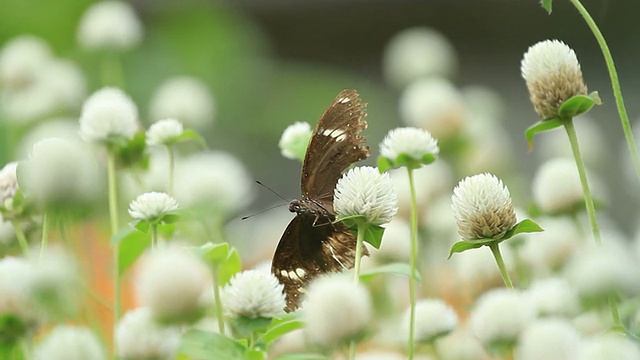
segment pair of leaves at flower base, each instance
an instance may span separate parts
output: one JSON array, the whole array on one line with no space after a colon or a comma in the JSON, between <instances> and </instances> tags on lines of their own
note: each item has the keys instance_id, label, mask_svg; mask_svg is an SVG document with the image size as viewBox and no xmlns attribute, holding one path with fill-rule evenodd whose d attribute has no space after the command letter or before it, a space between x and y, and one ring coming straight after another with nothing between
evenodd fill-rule
<instances>
[{"instance_id":1,"label":"pair of leaves at flower base","mask_svg":"<svg viewBox=\"0 0 640 360\"><path fill-rule=\"evenodd\" d=\"M602 101L597 92L593 92L588 95L577 95L570 98L561 104L558 110L558 115L555 117L547 118L540 121L528 128L525 133L529 149L529 151L533 151L533 137L539 133L557 128L564 125L578 115L588 112L594 105L601 105Z\"/></svg>"},{"instance_id":2,"label":"pair of leaves at flower base","mask_svg":"<svg viewBox=\"0 0 640 360\"><path fill-rule=\"evenodd\" d=\"M459 253L484 246L494 245L511 238L518 234L540 232L545 231L536 223L528 218L515 225L500 238L485 238L465 240L457 242L451 247L448 259L455 253Z\"/></svg>"},{"instance_id":3,"label":"pair of leaves at flower base","mask_svg":"<svg viewBox=\"0 0 640 360\"><path fill-rule=\"evenodd\" d=\"M219 286L225 286L234 275L242 270L242 265L240 256L236 248L229 247L229 243L218 243L216 244L209 242L197 247L193 247L189 249L204 260L211 269L215 269L214 273L216 274Z\"/></svg>"}]
</instances>

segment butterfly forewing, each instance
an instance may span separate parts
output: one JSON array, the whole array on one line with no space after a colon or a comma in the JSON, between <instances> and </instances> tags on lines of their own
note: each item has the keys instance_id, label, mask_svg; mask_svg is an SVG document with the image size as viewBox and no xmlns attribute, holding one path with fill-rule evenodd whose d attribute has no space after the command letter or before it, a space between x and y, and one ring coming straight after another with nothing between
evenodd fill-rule
<instances>
[{"instance_id":1,"label":"butterfly forewing","mask_svg":"<svg viewBox=\"0 0 640 360\"><path fill-rule=\"evenodd\" d=\"M365 114L365 105L355 90L343 90L333 101L319 120L309 143L302 169L301 183L302 197L290 210L297 212L296 217L290 222L279 243L272 262L272 271L285 288L287 304L285 310L289 312L299 307L305 287L312 279L322 274L340 271L354 267L356 239L341 222L333 223L335 216L333 209L333 195L336 184L343 172L352 164L369 156L369 149L364 143L365 139L359 133L366 128Z\"/></svg>"}]
</instances>

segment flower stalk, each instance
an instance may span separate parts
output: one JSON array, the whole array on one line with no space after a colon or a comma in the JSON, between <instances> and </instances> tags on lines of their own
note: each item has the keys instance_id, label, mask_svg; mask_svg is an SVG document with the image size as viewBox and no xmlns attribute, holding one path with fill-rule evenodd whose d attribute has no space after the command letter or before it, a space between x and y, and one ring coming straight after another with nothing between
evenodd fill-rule
<instances>
[{"instance_id":1,"label":"flower stalk","mask_svg":"<svg viewBox=\"0 0 640 360\"><path fill-rule=\"evenodd\" d=\"M502 277L506 287L513 290L514 287L509 274L507 270L499 248L499 244L496 242L489 245L489 246L498 266Z\"/></svg>"},{"instance_id":2,"label":"flower stalk","mask_svg":"<svg viewBox=\"0 0 640 360\"><path fill-rule=\"evenodd\" d=\"M416 282L414 274L416 274L417 268L418 244L417 236L418 226L417 204L413 172L411 168L407 167L410 190L411 204L411 245L410 268L409 286L410 296L410 311L409 328L408 351L408 355L409 359L413 359L414 355L415 341L415 323L416 301Z\"/></svg>"}]
</instances>

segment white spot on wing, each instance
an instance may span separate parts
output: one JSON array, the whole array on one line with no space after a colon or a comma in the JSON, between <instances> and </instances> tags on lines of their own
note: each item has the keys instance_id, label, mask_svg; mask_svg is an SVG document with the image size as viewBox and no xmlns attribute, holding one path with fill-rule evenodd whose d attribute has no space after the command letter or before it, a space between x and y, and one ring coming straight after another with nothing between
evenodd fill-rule
<instances>
[{"instance_id":1,"label":"white spot on wing","mask_svg":"<svg viewBox=\"0 0 640 360\"><path fill-rule=\"evenodd\" d=\"M306 275L306 271L304 269L300 268L299 268L295 271L297 275L301 280Z\"/></svg>"},{"instance_id":2,"label":"white spot on wing","mask_svg":"<svg viewBox=\"0 0 640 360\"><path fill-rule=\"evenodd\" d=\"M348 97L343 97L337 100L338 103L344 103L342 104L349 102L351 99Z\"/></svg>"},{"instance_id":3,"label":"white spot on wing","mask_svg":"<svg viewBox=\"0 0 640 360\"><path fill-rule=\"evenodd\" d=\"M285 270L281 270L280 272L281 276L285 277L289 277L289 273Z\"/></svg>"},{"instance_id":4,"label":"white spot on wing","mask_svg":"<svg viewBox=\"0 0 640 360\"><path fill-rule=\"evenodd\" d=\"M338 129L324 129L321 134L332 138L339 142L345 140L347 136L346 137L345 131Z\"/></svg>"}]
</instances>

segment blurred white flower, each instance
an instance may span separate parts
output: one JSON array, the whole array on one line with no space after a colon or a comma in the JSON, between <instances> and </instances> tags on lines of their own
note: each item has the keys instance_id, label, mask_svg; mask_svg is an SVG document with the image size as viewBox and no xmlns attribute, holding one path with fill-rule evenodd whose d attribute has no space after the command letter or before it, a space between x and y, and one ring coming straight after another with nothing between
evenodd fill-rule
<instances>
[{"instance_id":1,"label":"blurred white flower","mask_svg":"<svg viewBox=\"0 0 640 360\"><path fill-rule=\"evenodd\" d=\"M7 202L11 202L15 194L18 189L18 185L16 171L18 163L16 162L10 162L3 167L0 171L0 206L6 206Z\"/></svg>"},{"instance_id":2,"label":"blurred white flower","mask_svg":"<svg viewBox=\"0 0 640 360\"><path fill-rule=\"evenodd\" d=\"M78 120L70 117L61 117L48 119L40 123L36 124L22 138L18 150L17 158L21 159L28 158L32 151L35 144L42 140L49 138L59 138L65 140L72 140L76 141L81 140L78 130Z\"/></svg>"},{"instance_id":3,"label":"blurred white flower","mask_svg":"<svg viewBox=\"0 0 640 360\"><path fill-rule=\"evenodd\" d=\"M461 283L458 287L467 291L472 296L481 293L490 288L504 284L499 269L496 265L495 259L490 251L476 251L466 256L455 256L448 260L453 262L456 276ZM504 246L500 249L508 271L513 274L515 270L513 265L515 262L513 250L508 246Z\"/></svg>"},{"instance_id":4,"label":"blurred white flower","mask_svg":"<svg viewBox=\"0 0 640 360\"><path fill-rule=\"evenodd\" d=\"M174 248L167 248L148 253L141 258L140 266L135 276L134 283L136 296L142 306L150 308L156 318L164 321L189 322L200 316L211 288L211 275L204 263L187 251Z\"/></svg>"},{"instance_id":5,"label":"blurred white flower","mask_svg":"<svg viewBox=\"0 0 640 360\"><path fill-rule=\"evenodd\" d=\"M357 352L357 360L404 360L407 358L406 355L396 352L391 352L383 350L369 350L366 352ZM413 358L420 360L429 360L427 359L422 359L419 355Z\"/></svg>"},{"instance_id":6,"label":"blurred white flower","mask_svg":"<svg viewBox=\"0 0 640 360\"><path fill-rule=\"evenodd\" d=\"M584 197L578 171L574 161L568 158L557 158L546 161L539 167L533 179L532 189L534 201L543 212L548 213L567 212L572 210L584 202Z\"/></svg>"},{"instance_id":7,"label":"blurred white flower","mask_svg":"<svg viewBox=\"0 0 640 360\"><path fill-rule=\"evenodd\" d=\"M156 145L169 144L174 141L178 137L184 133L184 128L182 123L175 119L166 119L155 122L149 128L146 133L146 141L148 145Z\"/></svg>"},{"instance_id":8,"label":"blurred white flower","mask_svg":"<svg viewBox=\"0 0 640 360\"><path fill-rule=\"evenodd\" d=\"M524 330L519 338L517 347L515 353L515 359L524 360L555 359L554 360L575 360L583 344L581 337L577 330L567 320L553 319L543 319L535 321Z\"/></svg>"},{"instance_id":9,"label":"blurred white flower","mask_svg":"<svg viewBox=\"0 0 640 360\"><path fill-rule=\"evenodd\" d=\"M602 169L606 164L607 160L608 144L605 137L602 134L602 130L598 124L596 119L586 114L575 117L574 126L580 140L580 144L584 144L589 146L581 146L580 149L585 164L588 168L595 169ZM566 158L573 158L571 146L564 128L557 128L550 131L546 131L544 136L535 137L535 152L539 159L543 161L561 157ZM625 155L629 155L628 149L625 143L624 148ZM633 129L637 129L634 125Z\"/></svg>"},{"instance_id":10,"label":"blurred white flower","mask_svg":"<svg viewBox=\"0 0 640 360\"><path fill-rule=\"evenodd\" d=\"M116 331L116 337L117 353L120 358L124 360L153 359L173 359L176 355L179 345L181 333L179 328L160 324L153 318L153 314L151 310L147 308L141 307L125 313L118 323Z\"/></svg>"},{"instance_id":11,"label":"blurred white flower","mask_svg":"<svg viewBox=\"0 0 640 360\"><path fill-rule=\"evenodd\" d=\"M119 89L110 87L105 87L93 93L83 104L80 119L80 132L84 139L88 141L104 141L113 136L119 136L127 138L131 138L138 129L138 110L136 105L129 96Z\"/></svg>"},{"instance_id":12,"label":"blurred white flower","mask_svg":"<svg viewBox=\"0 0 640 360\"><path fill-rule=\"evenodd\" d=\"M163 217L169 213L178 209L178 204L174 198L166 193L162 192L149 192L140 195L135 200L131 202L128 211L131 217L137 220L142 220L151 222Z\"/></svg>"},{"instance_id":13,"label":"blurred white flower","mask_svg":"<svg viewBox=\"0 0 640 360\"><path fill-rule=\"evenodd\" d=\"M279 141L279 147L283 156L289 159L296 159L303 161L305 156L307 147L312 134L312 130L309 123L305 122L295 122L295 123L287 127L283 133Z\"/></svg>"},{"instance_id":14,"label":"blurred white flower","mask_svg":"<svg viewBox=\"0 0 640 360\"><path fill-rule=\"evenodd\" d=\"M394 36L385 47L383 61L383 71L387 81L398 88L402 88L414 80L423 77L452 77L457 70L457 56L453 47L449 40L436 30L425 27L417 27L403 30Z\"/></svg>"},{"instance_id":15,"label":"blurred white flower","mask_svg":"<svg viewBox=\"0 0 640 360\"><path fill-rule=\"evenodd\" d=\"M640 359L640 349L637 344L627 337L626 335L614 333L610 333L589 339L582 344L580 353L575 359L582 360L600 360L604 359L627 360L635 360Z\"/></svg>"},{"instance_id":16,"label":"blurred white flower","mask_svg":"<svg viewBox=\"0 0 640 360\"><path fill-rule=\"evenodd\" d=\"M76 63L68 60L56 60L48 62L41 70L39 79L40 86L45 87L44 91L50 92L53 96L54 110L63 109L70 109L75 110L79 108L87 94L87 87L85 75L81 70Z\"/></svg>"},{"instance_id":17,"label":"blurred white flower","mask_svg":"<svg viewBox=\"0 0 640 360\"><path fill-rule=\"evenodd\" d=\"M142 34L143 30L142 25L131 5L127 2L106 0L95 3L87 9L80 20L77 32L77 37L80 44L89 49L101 49L124 50L129 49L137 45L141 42Z\"/></svg>"},{"instance_id":18,"label":"blurred white flower","mask_svg":"<svg viewBox=\"0 0 640 360\"><path fill-rule=\"evenodd\" d=\"M284 286L280 284L277 278L268 271L254 270L247 270L236 274L222 290L220 294L224 309L233 317L262 318L273 318L282 313L285 306Z\"/></svg>"},{"instance_id":19,"label":"blurred white flower","mask_svg":"<svg viewBox=\"0 0 640 360\"><path fill-rule=\"evenodd\" d=\"M449 335L438 340L435 344L439 355L441 359L466 360L488 359L489 357L483 346L476 337L471 334L468 328L464 325L459 326Z\"/></svg>"},{"instance_id":20,"label":"blurred white flower","mask_svg":"<svg viewBox=\"0 0 640 360\"><path fill-rule=\"evenodd\" d=\"M73 257L62 249L57 247L50 246L47 250L46 254L40 258L35 262L30 291L36 304L42 313L42 317L52 321L58 321L65 318L69 318L77 315L81 308L83 297L83 288L81 287L80 268Z\"/></svg>"},{"instance_id":21,"label":"blurred white flower","mask_svg":"<svg viewBox=\"0 0 640 360\"><path fill-rule=\"evenodd\" d=\"M0 213L0 244L5 245L10 245L16 239L15 230L12 223L9 221L5 221L5 220Z\"/></svg>"},{"instance_id":22,"label":"blurred white flower","mask_svg":"<svg viewBox=\"0 0 640 360\"><path fill-rule=\"evenodd\" d=\"M462 88L461 91L466 105L471 115L474 119L483 119L475 123L470 121L469 127L473 129L478 125L484 126L487 125L499 125L504 120L507 113L505 100L495 89L480 85L470 85Z\"/></svg>"},{"instance_id":23,"label":"blurred white flower","mask_svg":"<svg viewBox=\"0 0 640 360\"><path fill-rule=\"evenodd\" d=\"M415 342L431 342L451 332L458 324L458 316L454 310L446 303L440 299L430 298L417 301L415 309L415 321L414 325L415 337ZM408 333L410 320L410 309L407 309L404 315L402 329Z\"/></svg>"},{"instance_id":24,"label":"blurred white flower","mask_svg":"<svg viewBox=\"0 0 640 360\"><path fill-rule=\"evenodd\" d=\"M383 261L390 262L403 262L408 263L410 258L411 248L411 232L409 223L401 218L397 217L387 224L382 238L382 242L379 251L373 253L372 256Z\"/></svg>"},{"instance_id":25,"label":"blurred white flower","mask_svg":"<svg viewBox=\"0 0 640 360\"><path fill-rule=\"evenodd\" d=\"M54 138L49 138L40 141L34 145L30 159L19 164L18 179L20 187L26 196L31 196L37 200L48 204L53 203L59 204L80 203L85 203L93 199L99 194L101 179L96 160L88 146L80 141L73 141Z\"/></svg>"},{"instance_id":26,"label":"blurred white flower","mask_svg":"<svg viewBox=\"0 0 640 360\"><path fill-rule=\"evenodd\" d=\"M326 348L340 346L361 334L367 327L373 318L373 306L369 293L363 285L354 283L352 279L342 276L333 276L317 278L308 288L306 298L303 304L304 316L307 325L305 329L309 340L313 343Z\"/></svg>"},{"instance_id":27,"label":"blurred white flower","mask_svg":"<svg viewBox=\"0 0 640 360\"><path fill-rule=\"evenodd\" d=\"M445 160L441 159L427 166L413 170L414 183L416 184L415 193L417 206L421 209L428 209L431 205L432 201L444 193L448 194L453 186L453 175L451 167ZM398 198L399 208L400 215L407 218L410 214L411 202L410 188L408 186L408 174L406 169L391 169L389 173L393 181Z\"/></svg>"},{"instance_id":28,"label":"blurred white flower","mask_svg":"<svg viewBox=\"0 0 640 360\"><path fill-rule=\"evenodd\" d=\"M559 107L562 103L571 97L580 94L587 94L587 88L584 82L579 62L575 53L572 49L562 42L557 40L546 40L537 43L528 49L521 62L521 74L527 85L530 95L530 99L537 113L543 118L549 118L557 115Z\"/></svg>"},{"instance_id":29,"label":"blurred white flower","mask_svg":"<svg viewBox=\"0 0 640 360\"><path fill-rule=\"evenodd\" d=\"M22 258L10 257L5 257L0 260L0 315L12 315L28 324L35 322L37 320L37 315L34 311L34 303L31 294L31 288L35 269L33 264Z\"/></svg>"},{"instance_id":30,"label":"blurred white flower","mask_svg":"<svg viewBox=\"0 0 640 360\"><path fill-rule=\"evenodd\" d=\"M439 151L437 140L433 138L429 132L418 128L405 127L401 128L396 128L390 131L385 137L380 145L380 155L391 160L396 160L400 154L409 155L412 159L420 161L426 155L437 155Z\"/></svg>"},{"instance_id":31,"label":"blurred white flower","mask_svg":"<svg viewBox=\"0 0 640 360\"><path fill-rule=\"evenodd\" d=\"M32 85L41 71L42 66L48 62L54 57L48 44L40 38L29 35L20 35L8 41L0 50L0 84L3 89L13 92L18 91Z\"/></svg>"},{"instance_id":32,"label":"blurred white flower","mask_svg":"<svg viewBox=\"0 0 640 360\"><path fill-rule=\"evenodd\" d=\"M36 347L33 357L37 360L102 360L107 358L100 342L93 332L87 328L77 326L63 325L57 325Z\"/></svg>"},{"instance_id":33,"label":"blurred white flower","mask_svg":"<svg viewBox=\"0 0 640 360\"><path fill-rule=\"evenodd\" d=\"M251 202L254 196L254 190L249 175L242 163L230 154L223 152L202 152L183 159L176 165L175 196L182 207L196 207L200 209L206 208L227 215L235 213Z\"/></svg>"},{"instance_id":34,"label":"blurred white flower","mask_svg":"<svg viewBox=\"0 0 640 360\"><path fill-rule=\"evenodd\" d=\"M343 217L359 215L364 216L367 223L374 225L382 225L391 221L397 213L397 196L392 181L387 173L380 174L377 168L369 167L353 167L338 180L334 193L334 208L338 217Z\"/></svg>"},{"instance_id":35,"label":"blurred white flower","mask_svg":"<svg viewBox=\"0 0 640 360\"><path fill-rule=\"evenodd\" d=\"M480 297L471 313L469 320L470 330L483 344L488 345L495 342L514 342L518 337L521 331L534 321L536 316L536 310L532 305L530 299L523 293L517 290L502 288L487 291Z\"/></svg>"},{"instance_id":36,"label":"blurred white flower","mask_svg":"<svg viewBox=\"0 0 640 360\"><path fill-rule=\"evenodd\" d=\"M405 124L428 130L436 138L442 141L460 133L466 122L466 110L462 96L452 83L443 79L422 79L411 83L402 93L399 101L400 117Z\"/></svg>"},{"instance_id":37,"label":"blurred white flower","mask_svg":"<svg viewBox=\"0 0 640 360\"><path fill-rule=\"evenodd\" d=\"M214 98L206 84L196 78L185 76L171 78L163 82L155 92L151 99L149 107L150 117L155 119L172 118L180 119L187 127L198 129L203 129L209 127L213 121L215 113L215 105Z\"/></svg>"},{"instance_id":38,"label":"blurred white flower","mask_svg":"<svg viewBox=\"0 0 640 360\"><path fill-rule=\"evenodd\" d=\"M526 235L524 243L518 250L521 259L529 268L532 272L534 276L540 277L545 276L563 267L567 261L572 255L582 244L582 236L574 221L566 217L545 217L536 221L546 230L543 232Z\"/></svg>"},{"instance_id":39,"label":"blurred white flower","mask_svg":"<svg viewBox=\"0 0 640 360\"><path fill-rule=\"evenodd\" d=\"M465 240L488 238L496 239L501 237L516 224L516 216L509 191L502 181L492 174L485 173L464 178L454 189L452 199L452 210L458 226L458 233Z\"/></svg>"},{"instance_id":40,"label":"blurred white flower","mask_svg":"<svg viewBox=\"0 0 640 360\"><path fill-rule=\"evenodd\" d=\"M533 282L527 291L528 294L540 317L541 316L549 316L568 317L577 315L580 310L580 304L577 292L568 281L562 278L553 277L541 279Z\"/></svg>"}]
</instances>

